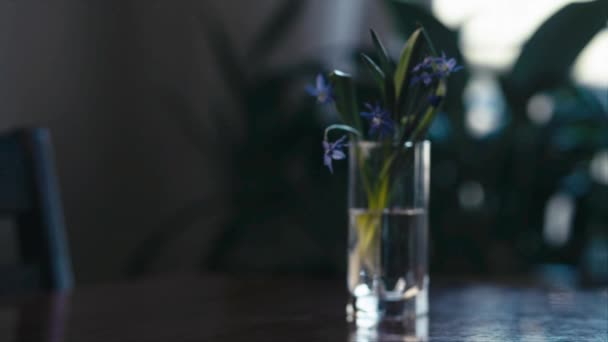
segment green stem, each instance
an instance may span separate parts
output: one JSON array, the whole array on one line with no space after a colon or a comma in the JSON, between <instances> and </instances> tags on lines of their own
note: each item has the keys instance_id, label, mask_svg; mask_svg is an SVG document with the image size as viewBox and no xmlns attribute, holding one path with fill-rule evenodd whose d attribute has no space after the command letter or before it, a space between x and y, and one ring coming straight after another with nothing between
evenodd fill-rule
<instances>
[{"instance_id":1,"label":"green stem","mask_svg":"<svg viewBox=\"0 0 608 342\"><path fill-rule=\"evenodd\" d=\"M399 151L390 152L390 147L388 144L384 150L384 162L373 188L371 184L372 179L369 168L365 160L361 154L357 152L358 164L361 176L361 181L366 191L368 202L368 209L366 213L357 217L356 224L359 236L358 254L361 262L366 265L368 269L375 273L379 273L379 246L382 221L382 215L389 204L390 196L390 186L391 182L390 171L391 167L398 157Z\"/></svg>"}]
</instances>

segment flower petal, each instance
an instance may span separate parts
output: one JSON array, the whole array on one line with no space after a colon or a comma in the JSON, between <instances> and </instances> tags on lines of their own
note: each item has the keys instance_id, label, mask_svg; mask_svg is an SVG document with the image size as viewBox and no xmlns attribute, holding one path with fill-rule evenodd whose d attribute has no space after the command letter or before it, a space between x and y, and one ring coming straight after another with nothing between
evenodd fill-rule
<instances>
[{"instance_id":1,"label":"flower petal","mask_svg":"<svg viewBox=\"0 0 608 342\"><path fill-rule=\"evenodd\" d=\"M446 61L448 62L445 63L450 71L452 69L456 66L456 60L453 58L452 58Z\"/></svg>"},{"instance_id":2,"label":"flower petal","mask_svg":"<svg viewBox=\"0 0 608 342\"><path fill-rule=\"evenodd\" d=\"M421 74L421 77L424 84L428 86L432 81L432 76L429 74L425 72Z\"/></svg>"},{"instance_id":3,"label":"flower petal","mask_svg":"<svg viewBox=\"0 0 608 342\"><path fill-rule=\"evenodd\" d=\"M311 96L317 97L318 95L318 90L314 87L310 85L307 85L305 89L307 93Z\"/></svg>"},{"instance_id":4,"label":"flower petal","mask_svg":"<svg viewBox=\"0 0 608 342\"><path fill-rule=\"evenodd\" d=\"M326 88L325 81L323 74L319 73L316 78L316 88L320 90Z\"/></svg>"},{"instance_id":5,"label":"flower petal","mask_svg":"<svg viewBox=\"0 0 608 342\"><path fill-rule=\"evenodd\" d=\"M389 120L384 120L381 124L382 127L392 130L393 128L393 122L387 121Z\"/></svg>"},{"instance_id":6,"label":"flower petal","mask_svg":"<svg viewBox=\"0 0 608 342\"><path fill-rule=\"evenodd\" d=\"M428 99L429 103L432 107L437 107L441 102L443 98L442 96L432 95L434 94L430 95Z\"/></svg>"},{"instance_id":7,"label":"flower petal","mask_svg":"<svg viewBox=\"0 0 608 342\"><path fill-rule=\"evenodd\" d=\"M331 173L333 174L333 170L332 161L331 157L328 155L324 155L324 165L328 167Z\"/></svg>"},{"instance_id":8,"label":"flower petal","mask_svg":"<svg viewBox=\"0 0 608 342\"><path fill-rule=\"evenodd\" d=\"M366 112L361 112L360 115L362 117L369 119L373 118L374 115L372 113Z\"/></svg>"},{"instance_id":9,"label":"flower petal","mask_svg":"<svg viewBox=\"0 0 608 342\"><path fill-rule=\"evenodd\" d=\"M338 150L334 150L332 153L331 158L333 158L335 160L341 160L346 158L346 154L342 151Z\"/></svg>"}]
</instances>

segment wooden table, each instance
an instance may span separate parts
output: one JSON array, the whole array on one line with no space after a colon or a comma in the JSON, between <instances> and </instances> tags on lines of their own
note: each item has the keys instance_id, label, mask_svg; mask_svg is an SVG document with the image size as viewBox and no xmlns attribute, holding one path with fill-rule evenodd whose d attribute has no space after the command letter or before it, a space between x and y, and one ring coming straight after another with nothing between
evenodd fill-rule
<instances>
[{"instance_id":1,"label":"wooden table","mask_svg":"<svg viewBox=\"0 0 608 342\"><path fill-rule=\"evenodd\" d=\"M69 294L39 295L21 298L0 299L0 342L46 341L107 342L274 341L288 342L341 341L377 341L373 336L349 328L344 318L344 305L346 298L343 281L339 279L312 280L307 278L202 276L191 275L78 288ZM476 282L431 281L431 310L428 320L420 320L412 325L418 335L428 334L430 341L569 341L608 341L608 289L578 291ZM410 341L402 338L397 341Z\"/></svg>"}]
</instances>

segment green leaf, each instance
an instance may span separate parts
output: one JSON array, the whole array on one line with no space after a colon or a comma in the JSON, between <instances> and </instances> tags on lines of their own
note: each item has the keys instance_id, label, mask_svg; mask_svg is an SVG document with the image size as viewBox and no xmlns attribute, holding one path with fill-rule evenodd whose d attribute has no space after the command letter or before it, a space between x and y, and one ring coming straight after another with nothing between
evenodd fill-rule
<instances>
[{"instance_id":1,"label":"green leaf","mask_svg":"<svg viewBox=\"0 0 608 342\"><path fill-rule=\"evenodd\" d=\"M284 0L272 14L263 27L255 39L251 49L250 56L253 59L257 59L266 55L282 40L289 31L291 25L296 21L297 17L301 14L303 9L307 3L307 1L302 1Z\"/></svg>"},{"instance_id":2,"label":"green leaf","mask_svg":"<svg viewBox=\"0 0 608 342\"><path fill-rule=\"evenodd\" d=\"M335 70L329 75L329 79L332 84L335 98L335 105L344 123L358 130L361 128L355 88L352 76L339 70Z\"/></svg>"},{"instance_id":3,"label":"green leaf","mask_svg":"<svg viewBox=\"0 0 608 342\"><path fill-rule=\"evenodd\" d=\"M370 29L370 33L380 64L382 70L385 76L384 83L384 104L385 108L389 110L395 116L397 115L396 110L395 96L395 92L393 80L394 66L392 61L385 48L377 35L373 29Z\"/></svg>"},{"instance_id":4,"label":"green leaf","mask_svg":"<svg viewBox=\"0 0 608 342\"><path fill-rule=\"evenodd\" d=\"M410 81L413 76L411 71L417 63L421 62L428 56L433 54L432 42L430 40L423 27L419 27L416 31L414 31L404 46L394 81L399 88L397 95L397 103L396 108L398 115L397 119L401 121L405 116L416 115L415 109L419 109L420 101L426 101L426 96L433 94L435 90L434 86L428 87L424 87L420 86L410 87ZM409 122L412 123L420 118L415 118Z\"/></svg>"},{"instance_id":5,"label":"green leaf","mask_svg":"<svg viewBox=\"0 0 608 342\"><path fill-rule=\"evenodd\" d=\"M386 99L385 84L385 74L380 68L369 56L364 53L361 53L361 57L364 63L367 67L374 80L377 84L378 87L381 91L383 99L386 103L387 97Z\"/></svg>"},{"instance_id":6,"label":"green leaf","mask_svg":"<svg viewBox=\"0 0 608 342\"><path fill-rule=\"evenodd\" d=\"M594 36L598 32L606 27L606 21L608 10L608 1L603 0L591 2L573 3L564 7L542 24L529 40L524 44L522 52L515 63L511 73L507 79L508 83L522 96L526 98L541 90L553 87L568 79L571 66L581 51Z\"/></svg>"},{"instance_id":7,"label":"green leaf","mask_svg":"<svg viewBox=\"0 0 608 342\"><path fill-rule=\"evenodd\" d=\"M424 114L418 122L414 123L415 127L411 136L408 140L414 142L425 137L427 131L434 118L435 115L440 108L440 104L436 106L429 105L427 109ZM447 86L446 81L442 79L438 84L434 95L440 97L445 98L447 90Z\"/></svg>"},{"instance_id":8,"label":"green leaf","mask_svg":"<svg viewBox=\"0 0 608 342\"><path fill-rule=\"evenodd\" d=\"M412 68L411 64L414 52L420 49L422 40L420 39L422 28L419 28L410 36L403 48L397 68L394 77L394 81L396 93L396 98L398 103L405 96L404 85L405 84L409 83L408 76L409 72Z\"/></svg>"},{"instance_id":9,"label":"green leaf","mask_svg":"<svg viewBox=\"0 0 608 342\"><path fill-rule=\"evenodd\" d=\"M429 52L436 56L438 53L445 52L447 56L455 58L460 64L464 60L458 45L459 39L458 32L447 27L440 22L427 8L402 0L385 0L394 19L394 23L400 34L404 37L408 37L421 26L424 27L424 34L432 37L432 44L428 45ZM455 74L450 76L450 92L445 101L446 110L455 113L460 113L463 111L462 104L462 94L468 78L468 70L464 69ZM434 52L436 46L437 50Z\"/></svg>"},{"instance_id":10,"label":"green leaf","mask_svg":"<svg viewBox=\"0 0 608 342\"><path fill-rule=\"evenodd\" d=\"M377 35L373 29L370 29L370 33L377 56L379 61L380 61L380 65L385 75L390 75L393 71L393 67L392 62L385 48Z\"/></svg>"}]
</instances>

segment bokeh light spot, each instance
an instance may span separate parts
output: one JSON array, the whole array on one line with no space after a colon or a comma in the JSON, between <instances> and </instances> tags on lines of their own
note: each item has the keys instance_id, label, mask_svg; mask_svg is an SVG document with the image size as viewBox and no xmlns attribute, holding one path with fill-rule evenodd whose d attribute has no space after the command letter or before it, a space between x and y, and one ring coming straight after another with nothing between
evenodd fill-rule
<instances>
[{"instance_id":1,"label":"bokeh light spot","mask_svg":"<svg viewBox=\"0 0 608 342\"><path fill-rule=\"evenodd\" d=\"M602 150L598 152L593 158L590 164L590 174L593 180L599 183L604 185L608 185L608 150Z\"/></svg>"},{"instance_id":2,"label":"bokeh light spot","mask_svg":"<svg viewBox=\"0 0 608 342\"><path fill-rule=\"evenodd\" d=\"M558 193L550 198L545 207L544 224L543 234L545 242L549 245L555 247L561 247L569 240L571 232L571 228L575 207L574 199L569 195L561 193Z\"/></svg>"},{"instance_id":3,"label":"bokeh light spot","mask_svg":"<svg viewBox=\"0 0 608 342\"><path fill-rule=\"evenodd\" d=\"M484 190L480 183L473 181L469 181L463 183L460 187L458 194L460 204L464 209L471 210L477 209L481 207L484 201L485 193L484 195Z\"/></svg>"},{"instance_id":4,"label":"bokeh light spot","mask_svg":"<svg viewBox=\"0 0 608 342\"><path fill-rule=\"evenodd\" d=\"M538 125L543 125L549 122L553 116L554 108L555 104L553 98L548 95L544 94L536 94L529 99L527 106L527 112L529 119L533 122Z\"/></svg>"},{"instance_id":5,"label":"bokeh light spot","mask_svg":"<svg viewBox=\"0 0 608 342\"><path fill-rule=\"evenodd\" d=\"M475 138L484 138L500 130L506 124L505 111L505 105L502 93L496 80L493 76L486 74L477 74L470 80L465 89L464 96L465 107L466 107L465 125L469 133Z\"/></svg>"}]
</instances>

